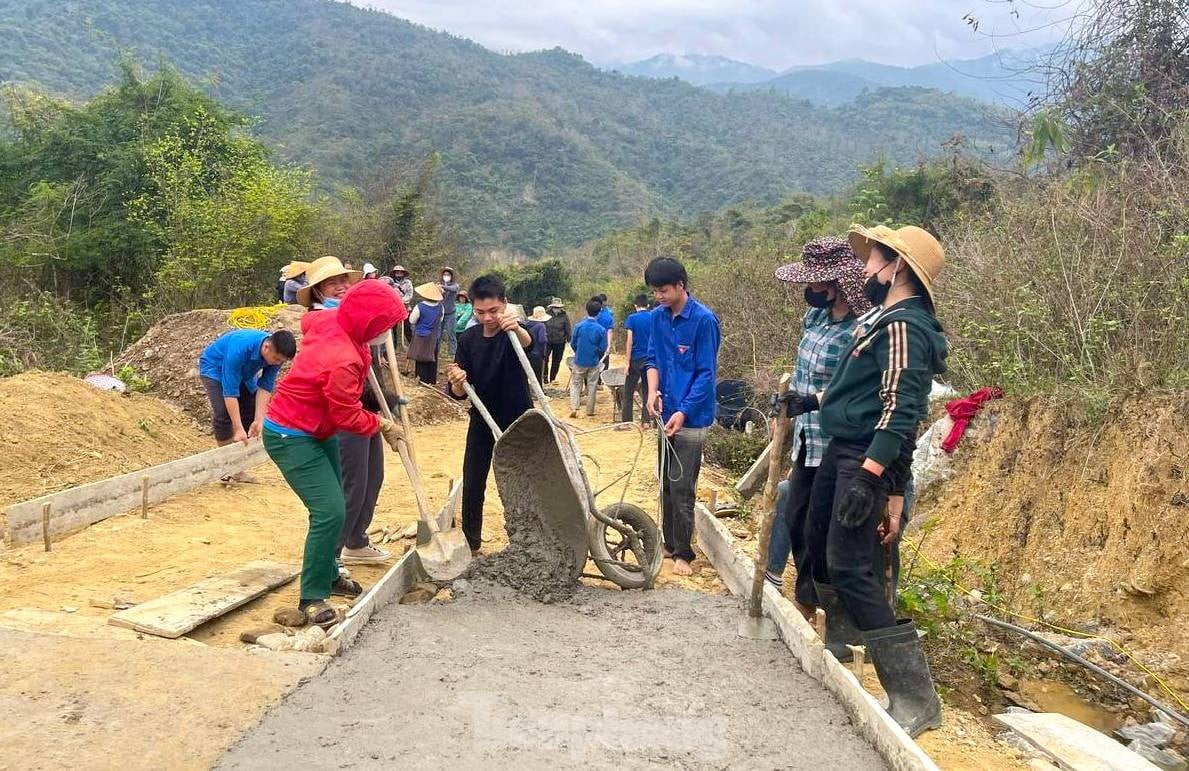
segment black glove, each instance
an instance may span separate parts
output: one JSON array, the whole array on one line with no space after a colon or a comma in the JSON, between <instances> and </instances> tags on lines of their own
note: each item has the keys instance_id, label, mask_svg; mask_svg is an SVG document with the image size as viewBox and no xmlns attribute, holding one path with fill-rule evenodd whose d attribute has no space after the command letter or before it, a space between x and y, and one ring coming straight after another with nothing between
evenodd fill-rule
<instances>
[{"instance_id":1,"label":"black glove","mask_svg":"<svg viewBox=\"0 0 1189 771\"><path fill-rule=\"evenodd\" d=\"M818 394L800 394L788 391L783 397L773 396L770 400L770 416L776 416L779 412L779 403L784 401L786 417L793 418L805 413L816 411L820 408L820 400Z\"/></svg>"},{"instance_id":2,"label":"black glove","mask_svg":"<svg viewBox=\"0 0 1189 771\"><path fill-rule=\"evenodd\" d=\"M842 526L854 528L862 525L874 516L882 517L888 496L887 482L882 478L860 467L843 493L841 499L835 503L835 515Z\"/></svg>"}]
</instances>

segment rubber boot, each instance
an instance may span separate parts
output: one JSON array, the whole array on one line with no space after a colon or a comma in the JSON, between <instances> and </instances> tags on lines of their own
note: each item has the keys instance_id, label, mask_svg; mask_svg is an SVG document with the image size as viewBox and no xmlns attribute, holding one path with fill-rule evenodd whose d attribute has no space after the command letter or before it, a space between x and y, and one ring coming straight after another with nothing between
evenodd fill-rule
<instances>
[{"instance_id":1,"label":"rubber boot","mask_svg":"<svg viewBox=\"0 0 1189 771\"><path fill-rule=\"evenodd\" d=\"M853 661L853 654L847 646L863 644L862 635L846 607L830 584L813 581L818 600L818 606L825 612L826 626L824 640L826 648L840 662L846 663Z\"/></svg>"},{"instance_id":2,"label":"rubber boot","mask_svg":"<svg viewBox=\"0 0 1189 771\"><path fill-rule=\"evenodd\" d=\"M867 656L873 663L880 682L889 698L888 713L913 739L926 730L938 727L941 723L941 705L935 690L924 651L913 622L907 619L898 622L896 626L863 632L866 643Z\"/></svg>"}]
</instances>

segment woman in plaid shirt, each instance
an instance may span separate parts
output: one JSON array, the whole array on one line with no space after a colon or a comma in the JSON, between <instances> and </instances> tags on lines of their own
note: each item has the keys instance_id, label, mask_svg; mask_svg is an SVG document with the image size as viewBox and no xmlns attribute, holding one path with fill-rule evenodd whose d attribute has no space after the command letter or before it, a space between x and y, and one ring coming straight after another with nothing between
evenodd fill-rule
<instances>
[{"instance_id":1,"label":"woman in plaid shirt","mask_svg":"<svg viewBox=\"0 0 1189 771\"><path fill-rule=\"evenodd\" d=\"M790 386L790 393L819 393L825 389L850 343L858 317L871 308L863 292L864 267L845 239L827 235L804 244L802 261L783 266L774 273L777 279L786 283L805 284L804 297L809 307L803 319L803 332L798 346L796 366ZM830 438L822 430L818 412L798 415L793 426L792 467L788 479L781 483L768 557L766 579L780 590L783 586L782 576L791 551L796 567L795 604L810 621L819 602L812 579L805 529L810 493L816 472Z\"/></svg>"}]
</instances>

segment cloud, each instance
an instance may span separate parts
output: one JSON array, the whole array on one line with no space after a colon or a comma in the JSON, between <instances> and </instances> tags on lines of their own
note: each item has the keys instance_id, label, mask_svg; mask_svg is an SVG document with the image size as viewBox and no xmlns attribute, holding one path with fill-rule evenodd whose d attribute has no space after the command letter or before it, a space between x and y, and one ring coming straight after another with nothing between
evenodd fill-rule
<instances>
[{"instance_id":1,"label":"cloud","mask_svg":"<svg viewBox=\"0 0 1189 771\"><path fill-rule=\"evenodd\" d=\"M1063 28L1059 24L1028 35L1011 34L1023 28L1039 26L1070 16L1070 8L1082 0L1059 1L1053 10L1027 6L1025 19L1010 16L1012 4L975 0L957 3L952 0L564 0L492 3L479 0L370 0L369 4L408 20L474 40L494 50L515 52L560 47L580 54L601 65L635 61L661 53L715 54L780 70L796 64L814 64L846 58L861 58L884 63L910 66L945 59L976 58L999 48L1039 45L1059 38ZM962 17L969 12L979 16L980 30L975 33Z\"/></svg>"}]
</instances>

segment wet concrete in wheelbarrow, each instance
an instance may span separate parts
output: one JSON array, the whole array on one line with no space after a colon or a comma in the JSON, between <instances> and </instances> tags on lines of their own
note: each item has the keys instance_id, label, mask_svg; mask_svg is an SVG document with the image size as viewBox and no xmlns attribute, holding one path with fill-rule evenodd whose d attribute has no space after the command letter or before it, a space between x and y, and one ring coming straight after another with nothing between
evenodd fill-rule
<instances>
[{"instance_id":1,"label":"wet concrete in wheelbarrow","mask_svg":"<svg viewBox=\"0 0 1189 771\"><path fill-rule=\"evenodd\" d=\"M220 760L219 769L359 768L560 768L673 766L687 768L885 768L882 759L854 731L842 708L819 684L804 674L781 642L743 640L734 633L743 608L739 600L671 588L632 592L581 587L570 601L543 605L507 588L483 581L456 586L456 600L447 604L389 606L375 616L358 643L274 709Z\"/></svg>"}]
</instances>

